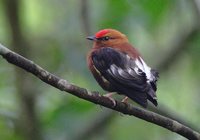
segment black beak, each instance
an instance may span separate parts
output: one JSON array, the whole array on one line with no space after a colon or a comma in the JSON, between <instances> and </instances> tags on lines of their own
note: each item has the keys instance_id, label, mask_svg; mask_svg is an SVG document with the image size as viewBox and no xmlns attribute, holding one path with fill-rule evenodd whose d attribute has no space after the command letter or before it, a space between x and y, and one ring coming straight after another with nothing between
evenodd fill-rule
<instances>
[{"instance_id":1,"label":"black beak","mask_svg":"<svg viewBox=\"0 0 200 140\"><path fill-rule=\"evenodd\" d=\"M96 41L97 40L95 36L88 36L87 39L89 40Z\"/></svg>"}]
</instances>

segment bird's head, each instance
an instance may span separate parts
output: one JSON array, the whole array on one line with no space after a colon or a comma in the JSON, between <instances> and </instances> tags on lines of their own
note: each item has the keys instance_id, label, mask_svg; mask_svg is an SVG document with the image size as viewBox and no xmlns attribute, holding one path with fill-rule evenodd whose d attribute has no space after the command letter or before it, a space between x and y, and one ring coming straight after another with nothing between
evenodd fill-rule
<instances>
[{"instance_id":1,"label":"bird's head","mask_svg":"<svg viewBox=\"0 0 200 140\"><path fill-rule=\"evenodd\" d=\"M95 45L95 46L102 47L110 47L118 45L125 43L129 42L128 41L127 37L125 35L118 31L113 29L105 29L98 31L94 36L90 36L86 38L93 41L94 41Z\"/></svg>"}]
</instances>

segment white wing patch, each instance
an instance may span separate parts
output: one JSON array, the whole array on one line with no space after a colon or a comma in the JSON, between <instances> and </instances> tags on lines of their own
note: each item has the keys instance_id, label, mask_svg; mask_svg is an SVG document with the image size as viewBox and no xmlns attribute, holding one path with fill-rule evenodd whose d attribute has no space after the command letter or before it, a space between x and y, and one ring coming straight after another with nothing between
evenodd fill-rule
<instances>
[{"instance_id":1,"label":"white wing patch","mask_svg":"<svg viewBox=\"0 0 200 140\"><path fill-rule=\"evenodd\" d=\"M141 57L137 58L139 59L135 59L135 66L133 65L132 64L130 68L127 68L127 72L131 75L134 75L133 70L139 75L141 74L141 71L145 73L147 78L147 82L153 81L153 75L151 73L151 68L147 66L147 65ZM112 73L119 73L119 75L124 76L124 70L118 67L114 64L112 64L108 70L109 71ZM128 60L129 62L131 58L130 57L130 56L126 55L127 62Z\"/></svg>"},{"instance_id":2,"label":"white wing patch","mask_svg":"<svg viewBox=\"0 0 200 140\"><path fill-rule=\"evenodd\" d=\"M152 81L153 80L151 72L151 68L147 66L147 65L141 57L138 58L140 59L136 59L135 62L139 69L140 69L146 74L148 81Z\"/></svg>"}]
</instances>

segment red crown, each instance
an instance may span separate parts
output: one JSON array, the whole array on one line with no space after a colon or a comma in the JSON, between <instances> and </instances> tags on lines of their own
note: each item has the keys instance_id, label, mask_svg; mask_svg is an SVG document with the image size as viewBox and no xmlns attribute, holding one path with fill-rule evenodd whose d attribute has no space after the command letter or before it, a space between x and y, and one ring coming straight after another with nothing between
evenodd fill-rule
<instances>
[{"instance_id":1,"label":"red crown","mask_svg":"<svg viewBox=\"0 0 200 140\"><path fill-rule=\"evenodd\" d=\"M104 35L108 33L108 29L105 29L101 30L95 34L96 39L97 38L100 38L104 36Z\"/></svg>"}]
</instances>

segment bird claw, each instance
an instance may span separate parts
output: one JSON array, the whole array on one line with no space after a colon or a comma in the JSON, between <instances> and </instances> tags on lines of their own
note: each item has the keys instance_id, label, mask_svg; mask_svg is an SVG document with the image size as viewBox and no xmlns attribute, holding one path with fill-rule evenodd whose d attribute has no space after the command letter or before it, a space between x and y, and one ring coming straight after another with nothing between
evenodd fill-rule
<instances>
[{"instance_id":1,"label":"bird claw","mask_svg":"<svg viewBox=\"0 0 200 140\"><path fill-rule=\"evenodd\" d=\"M112 101L113 105L112 107L115 107L116 106L116 102L113 98L109 97L108 98Z\"/></svg>"},{"instance_id":2,"label":"bird claw","mask_svg":"<svg viewBox=\"0 0 200 140\"><path fill-rule=\"evenodd\" d=\"M115 107L116 106L116 102L111 96L115 94L116 93L110 92L112 93L108 93L104 95L102 95L112 101L113 105L112 107Z\"/></svg>"},{"instance_id":3,"label":"bird claw","mask_svg":"<svg viewBox=\"0 0 200 140\"><path fill-rule=\"evenodd\" d=\"M111 99L112 95L116 94L113 92L111 92L106 94L105 93L104 97L110 97Z\"/></svg>"},{"instance_id":4,"label":"bird claw","mask_svg":"<svg viewBox=\"0 0 200 140\"><path fill-rule=\"evenodd\" d=\"M128 97L126 96L127 97L123 98L121 102L124 103L126 103L127 105L128 101Z\"/></svg>"}]
</instances>

